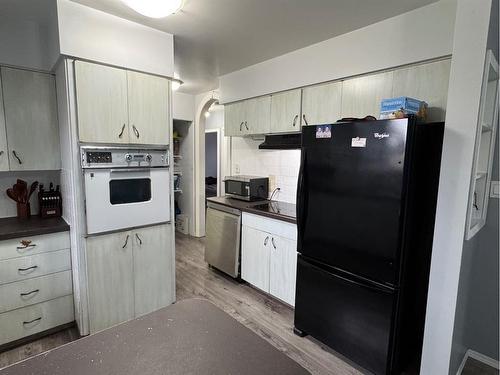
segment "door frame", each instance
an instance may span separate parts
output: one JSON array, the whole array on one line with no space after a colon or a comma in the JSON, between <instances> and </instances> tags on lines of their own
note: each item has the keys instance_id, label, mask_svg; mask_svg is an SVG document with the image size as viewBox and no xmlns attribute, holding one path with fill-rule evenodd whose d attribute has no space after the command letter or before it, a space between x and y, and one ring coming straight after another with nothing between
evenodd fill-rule
<instances>
[{"instance_id":1,"label":"door frame","mask_svg":"<svg viewBox=\"0 0 500 375\"><path fill-rule=\"evenodd\" d=\"M222 142L220 129L218 128L216 129L205 129L205 135L208 133L216 133L217 143L217 152L216 150L217 158L217 196L221 196L222 192L221 185L221 142ZM206 163L206 158L205 160L205 165Z\"/></svg>"}]
</instances>

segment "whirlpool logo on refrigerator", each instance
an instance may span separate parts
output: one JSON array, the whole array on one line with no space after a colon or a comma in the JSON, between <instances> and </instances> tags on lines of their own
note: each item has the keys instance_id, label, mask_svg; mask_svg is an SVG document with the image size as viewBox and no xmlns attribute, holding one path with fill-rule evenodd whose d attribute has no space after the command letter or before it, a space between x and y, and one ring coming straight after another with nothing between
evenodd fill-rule
<instances>
[{"instance_id":1,"label":"whirlpool logo on refrigerator","mask_svg":"<svg viewBox=\"0 0 500 375\"><path fill-rule=\"evenodd\" d=\"M376 132L378 133L374 133L374 138L379 139L389 138L391 136L387 133L380 133Z\"/></svg>"}]
</instances>

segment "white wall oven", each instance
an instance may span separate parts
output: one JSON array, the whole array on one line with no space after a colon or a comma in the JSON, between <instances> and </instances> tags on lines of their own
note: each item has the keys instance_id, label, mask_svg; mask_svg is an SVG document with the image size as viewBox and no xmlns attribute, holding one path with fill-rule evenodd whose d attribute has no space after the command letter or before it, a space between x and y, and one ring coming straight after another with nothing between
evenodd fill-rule
<instances>
[{"instance_id":1,"label":"white wall oven","mask_svg":"<svg viewBox=\"0 0 500 375\"><path fill-rule=\"evenodd\" d=\"M82 168L84 177L87 235L167 222L171 221L170 193L171 187L169 166L168 149L155 148L151 149L136 149L128 147L113 147L81 146L81 152Z\"/></svg>"}]
</instances>

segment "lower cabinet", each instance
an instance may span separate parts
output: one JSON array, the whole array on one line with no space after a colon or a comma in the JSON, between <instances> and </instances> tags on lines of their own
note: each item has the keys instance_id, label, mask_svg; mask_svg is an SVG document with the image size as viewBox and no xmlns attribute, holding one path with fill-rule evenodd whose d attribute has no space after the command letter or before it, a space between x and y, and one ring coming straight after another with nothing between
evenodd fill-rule
<instances>
[{"instance_id":1,"label":"lower cabinet","mask_svg":"<svg viewBox=\"0 0 500 375\"><path fill-rule=\"evenodd\" d=\"M8 347L18 344L17 340L24 339L29 336L64 326L74 321L72 278L71 274L70 243L69 231L0 241L0 350L4 350Z\"/></svg>"},{"instance_id":2,"label":"lower cabinet","mask_svg":"<svg viewBox=\"0 0 500 375\"><path fill-rule=\"evenodd\" d=\"M166 224L128 231L97 236L87 238L87 264L89 307L90 332L93 333L158 309L174 302L174 294L175 278L173 260L173 253L172 232L170 224Z\"/></svg>"},{"instance_id":3,"label":"lower cabinet","mask_svg":"<svg viewBox=\"0 0 500 375\"><path fill-rule=\"evenodd\" d=\"M242 228L241 274L243 279L254 286L293 306L295 301L296 267L297 263L296 240L296 225L250 214L243 213Z\"/></svg>"}]
</instances>

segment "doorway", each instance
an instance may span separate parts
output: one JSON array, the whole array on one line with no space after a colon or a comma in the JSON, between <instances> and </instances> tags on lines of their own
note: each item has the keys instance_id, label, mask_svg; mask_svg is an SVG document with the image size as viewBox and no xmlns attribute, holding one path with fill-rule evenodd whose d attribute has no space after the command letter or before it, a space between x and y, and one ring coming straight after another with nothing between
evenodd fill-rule
<instances>
[{"instance_id":1,"label":"doorway","mask_svg":"<svg viewBox=\"0 0 500 375\"><path fill-rule=\"evenodd\" d=\"M220 158L220 129L211 129L205 131L205 194L206 198L211 197L220 196L221 194Z\"/></svg>"}]
</instances>

